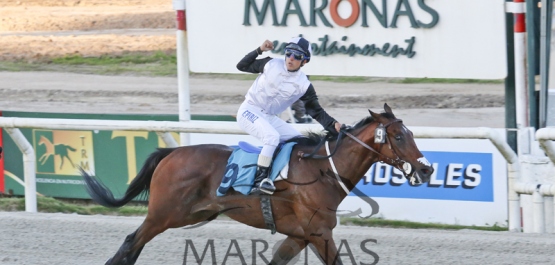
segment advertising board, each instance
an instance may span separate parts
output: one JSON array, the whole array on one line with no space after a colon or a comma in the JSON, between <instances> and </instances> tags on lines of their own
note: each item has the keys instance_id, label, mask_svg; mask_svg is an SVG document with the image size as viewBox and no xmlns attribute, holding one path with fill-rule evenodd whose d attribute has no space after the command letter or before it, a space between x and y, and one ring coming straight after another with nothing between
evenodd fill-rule
<instances>
[{"instance_id":1,"label":"advertising board","mask_svg":"<svg viewBox=\"0 0 555 265\"><path fill-rule=\"evenodd\" d=\"M505 78L507 71L504 0L351 0L347 1L331 0L248 0L234 1L212 0L187 0L186 5L190 70L194 72L213 73L239 73L235 66L243 56L262 44L267 39L274 42L274 51L264 53L261 57L283 57L284 48L289 39L301 35L312 43L313 58L302 70L309 75L400 77L497 79Z\"/></svg>"}]
</instances>

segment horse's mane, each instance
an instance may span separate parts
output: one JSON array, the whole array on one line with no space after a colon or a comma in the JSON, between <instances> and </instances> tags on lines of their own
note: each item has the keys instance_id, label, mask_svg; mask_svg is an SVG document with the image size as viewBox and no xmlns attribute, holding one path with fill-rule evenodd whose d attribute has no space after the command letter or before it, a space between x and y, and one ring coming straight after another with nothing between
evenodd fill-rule
<instances>
[{"instance_id":1,"label":"horse's mane","mask_svg":"<svg viewBox=\"0 0 555 265\"><path fill-rule=\"evenodd\" d=\"M298 136L293 138L286 141L286 143L295 142L299 145L306 146L315 146L319 143L325 138L330 141L334 141L338 139L338 134L335 134L327 132L326 134L322 133L312 132L308 132L307 135ZM369 116L364 118L359 121L353 126L348 129L347 132L351 132L363 127L368 124L374 122L373 116ZM381 113L380 115L388 119L395 119L395 115L388 113Z\"/></svg>"}]
</instances>

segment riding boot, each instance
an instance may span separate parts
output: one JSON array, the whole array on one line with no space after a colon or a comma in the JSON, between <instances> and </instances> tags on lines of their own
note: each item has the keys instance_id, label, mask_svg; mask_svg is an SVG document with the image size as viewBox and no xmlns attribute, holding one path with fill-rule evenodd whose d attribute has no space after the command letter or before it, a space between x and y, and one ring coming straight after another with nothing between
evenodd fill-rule
<instances>
[{"instance_id":1,"label":"riding boot","mask_svg":"<svg viewBox=\"0 0 555 265\"><path fill-rule=\"evenodd\" d=\"M251 190L250 194L257 195L264 193L271 195L273 194L276 188L275 187L272 181L269 177L269 168L267 167L258 166L255 177L255 179L253 187Z\"/></svg>"}]
</instances>

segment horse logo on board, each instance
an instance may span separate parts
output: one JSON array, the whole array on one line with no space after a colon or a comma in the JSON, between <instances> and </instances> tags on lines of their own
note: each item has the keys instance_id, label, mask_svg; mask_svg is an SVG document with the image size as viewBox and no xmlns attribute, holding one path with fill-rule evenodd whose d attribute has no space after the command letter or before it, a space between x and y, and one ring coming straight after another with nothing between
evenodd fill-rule
<instances>
[{"instance_id":1,"label":"horse logo on board","mask_svg":"<svg viewBox=\"0 0 555 265\"><path fill-rule=\"evenodd\" d=\"M88 172L94 172L94 156L92 136L92 132L88 131L62 131L40 130L34 130L33 134L37 165L37 173L44 174L50 174L74 176L79 175L79 168L82 168Z\"/></svg>"}]
</instances>

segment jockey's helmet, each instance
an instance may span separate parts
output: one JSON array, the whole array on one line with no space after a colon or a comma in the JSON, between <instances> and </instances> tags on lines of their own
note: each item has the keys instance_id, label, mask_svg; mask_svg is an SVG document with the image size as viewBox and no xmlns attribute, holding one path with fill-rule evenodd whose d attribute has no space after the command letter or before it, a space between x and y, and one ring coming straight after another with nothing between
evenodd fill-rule
<instances>
[{"instance_id":1,"label":"jockey's helmet","mask_svg":"<svg viewBox=\"0 0 555 265\"><path fill-rule=\"evenodd\" d=\"M302 53L304 56L303 58L299 58L295 57L297 59L305 60L309 63L312 53L312 51L310 43L304 38L302 37L296 37L291 39L287 45L286 44L285 51L287 54L288 50L294 54L295 54L295 51ZM289 53L290 57L291 53Z\"/></svg>"}]
</instances>

